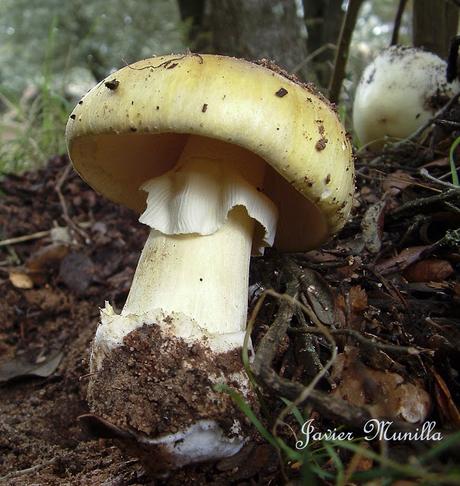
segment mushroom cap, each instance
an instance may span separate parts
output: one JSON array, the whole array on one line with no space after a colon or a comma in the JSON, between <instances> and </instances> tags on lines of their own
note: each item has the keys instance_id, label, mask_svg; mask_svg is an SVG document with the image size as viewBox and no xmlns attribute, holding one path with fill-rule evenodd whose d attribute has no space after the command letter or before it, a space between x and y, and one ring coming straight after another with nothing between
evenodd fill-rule
<instances>
[{"instance_id":1,"label":"mushroom cap","mask_svg":"<svg viewBox=\"0 0 460 486\"><path fill-rule=\"evenodd\" d=\"M280 250L301 251L318 246L339 230L345 223L351 207L354 184L354 172L350 142L334 110L329 103L310 86L300 84L272 65L267 67L227 56L187 54L156 57L137 62L110 75L85 95L70 115L66 130L68 150L75 169L89 185L112 200L140 212L145 209L146 193L138 189L148 180L161 175L174 166L189 135L208 137L239 146L264 160L267 167L262 191L278 206L279 220L275 244Z\"/></svg>"},{"instance_id":2,"label":"mushroom cap","mask_svg":"<svg viewBox=\"0 0 460 486\"><path fill-rule=\"evenodd\" d=\"M446 62L433 53L416 48L400 46L393 46L383 51L365 68L355 93L353 109L353 126L361 144L369 144L374 148L379 148L383 145L384 137L403 139L408 137L433 116L460 88L460 84L457 80L449 84L446 79Z\"/></svg>"}]
</instances>

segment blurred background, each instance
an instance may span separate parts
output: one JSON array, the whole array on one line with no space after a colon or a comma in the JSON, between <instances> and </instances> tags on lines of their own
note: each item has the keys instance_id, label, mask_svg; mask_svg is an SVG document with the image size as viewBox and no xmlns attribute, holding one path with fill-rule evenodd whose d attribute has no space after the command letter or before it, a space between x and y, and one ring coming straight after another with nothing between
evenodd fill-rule
<instances>
[{"instance_id":1,"label":"blurred background","mask_svg":"<svg viewBox=\"0 0 460 486\"><path fill-rule=\"evenodd\" d=\"M422 45L445 57L448 35L457 32L458 8L454 0L412 0L381 0L86 0L0 0L0 173L20 171L42 165L50 156L65 152L63 132L68 114L75 103L90 88L114 70L142 58L174 52L178 53L187 51L218 53L253 59L269 58L303 80L314 82L327 95L339 102L339 110L346 123L355 85L363 69L379 50L393 43ZM349 51L343 76L338 75L338 95L331 95L331 83L337 44L348 8ZM436 44L430 45L430 33L437 29ZM423 36L417 39L417 31Z\"/></svg>"}]
</instances>

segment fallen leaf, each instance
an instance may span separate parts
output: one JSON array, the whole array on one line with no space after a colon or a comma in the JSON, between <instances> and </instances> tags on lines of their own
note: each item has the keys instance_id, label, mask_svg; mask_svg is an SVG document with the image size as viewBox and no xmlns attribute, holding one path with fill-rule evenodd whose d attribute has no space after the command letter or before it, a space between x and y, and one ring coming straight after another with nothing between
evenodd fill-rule
<instances>
[{"instance_id":1,"label":"fallen leaf","mask_svg":"<svg viewBox=\"0 0 460 486\"><path fill-rule=\"evenodd\" d=\"M420 259L432 249L432 245L426 245L422 246L416 246L407 248L401 251L398 255L391 257L376 264L375 269L377 272L383 275L403 270Z\"/></svg>"},{"instance_id":2,"label":"fallen leaf","mask_svg":"<svg viewBox=\"0 0 460 486\"><path fill-rule=\"evenodd\" d=\"M310 251L309 251L304 254L311 262L318 263L322 263L326 262L337 261L338 257L330 253L320 250L312 250Z\"/></svg>"},{"instance_id":3,"label":"fallen leaf","mask_svg":"<svg viewBox=\"0 0 460 486\"><path fill-rule=\"evenodd\" d=\"M455 295L458 297L460 297L460 283L455 283L453 286L453 290Z\"/></svg>"},{"instance_id":4,"label":"fallen leaf","mask_svg":"<svg viewBox=\"0 0 460 486\"><path fill-rule=\"evenodd\" d=\"M347 466L346 473L347 477L350 477L353 473L358 472L367 471L371 469L374 463L373 459L367 457L360 452L356 452L351 459ZM370 447L368 443L364 443L359 446L364 449L369 449Z\"/></svg>"},{"instance_id":5,"label":"fallen leaf","mask_svg":"<svg viewBox=\"0 0 460 486\"><path fill-rule=\"evenodd\" d=\"M11 271L9 274L9 279L12 284L15 288L24 289L29 289L33 288L34 283L33 282L29 275L23 272L17 271Z\"/></svg>"},{"instance_id":6,"label":"fallen leaf","mask_svg":"<svg viewBox=\"0 0 460 486\"><path fill-rule=\"evenodd\" d=\"M305 295L310 305L318 318L322 323L331 325L334 324L336 318L335 311L335 300L330 287L324 278L319 273L304 267L301 278L301 284Z\"/></svg>"},{"instance_id":7,"label":"fallen leaf","mask_svg":"<svg viewBox=\"0 0 460 486\"><path fill-rule=\"evenodd\" d=\"M331 395L338 396L351 404L359 406L368 405L375 417L386 417L401 418L411 423L419 423L425 420L429 412L431 404L430 397L419 382L415 381L412 383L406 382L402 376L396 373L376 370L365 365L359 358L359 351L357 347L346 346L344 352L339 354L334 365L331 377L338 383Z\"/></svg>"},{"instance_id":8,"label":"fallen leaf","mask_svg":"<svg viewBox=\"0 0 460 486\"><path fill-rule=\"evenodd\" d=\"M59 264L64 257L69 253L69 246L62 244L51 244L41 248L30 256L26 263L26 267L29 275L36 284L43 284L46 280L46 274L48 273Z\"/></svg>"},{"instance_id":9,"label":"fallen leaf","mask_svg":"<svg viewBox=\"0 0 460 486\"><path fill-rule=\"evenodd\" d=\"M432 370L435 381L435 393L436 401L442 415L448 423L456 428L460 428L460 413L452 398L451 394L447 385L442 377L434 370Z\"/></svg>"},{"instance_id":10,"label":"fallen leaf","mask_svg":"<svg viewBox=\"0 0 460 486\"><path fill-rule=\"evenodd\" d=\"M425 259L427 260L422 260L411 265L404 271L403 276L410 282L439 282L443 281L451 275L452 275L454 271L450 263L446 260L434 259Z\"/></svg>"},{"instance_id":11,"label":"fallen leaf","mask_svg":"<svg viewBox=\"0 0 460 486\"><path fill-rule=\"evenodd\" d=\"M363 201L371 204L376 203L379 199L379 198L375 191L371 188L367 186L363 186L359 192L360 195Z\"/></svg>"},{"instance_id":12,"label":"fallen leaf","mask_svg":"<svg viewBox=\"0 0 460 486\"><path fill-rule=\"evenodd\" d=\"M398 195L401 191L414 184L416 181L411 175L406 172L402 170L396 170L396 171L386 176L382 183L382 187L385 192L388 192L392 195Z\"/></svg>"},{"instance_id":13,"label":"fallen leaf","mask_svg":"<svg viewBox=\"0 0 460 486\"><path fill-rule=\"evenodd\" d=\"M63 352L55 352L39 362L35 361L35 362L28 361L24 356L18 356L11 360L6 362L0 366L0 382L6 382L10 380L29 376L36 377L40 377L44 378L50 376L57 368L63 356Z\"/></svg>"},{"instance_id":14,"label":"fallen leaf","mask_svg":"<svg viewBox=\"0 0 460 486\"><path fill-rule=\"evenodd\" d=\"M350 304L351 310L355 312L361 312L367 309L368 305L368 299L366 291L360 286L352 286L349 291L348 295L348 299Z\"/></svg>"}]
</instances>

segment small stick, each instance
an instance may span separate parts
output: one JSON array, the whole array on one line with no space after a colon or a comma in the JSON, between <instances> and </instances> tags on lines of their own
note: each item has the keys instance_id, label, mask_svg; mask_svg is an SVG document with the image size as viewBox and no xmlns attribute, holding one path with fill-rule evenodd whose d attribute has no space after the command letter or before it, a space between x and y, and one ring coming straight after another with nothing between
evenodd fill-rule
<instances>
[{"instance_id":1,"label":"small stick","mask_svg":"<svg viewBox=\"0 0 460 486\"><path fill-rule=\"evenodd\" d=\"M0 241L0 247L3 246L13 245L15 244L42 238L47 236L50 234L50 230L46 230L44 231L40 231L32 234L15 237L3 240Z\"/></svg>"},{"instance_id":2,"label":"small stick","mask_svg":"<svg viewBox=\"0 0 460 486\"><path fill-rule=\"evenodd\" d=\"M87 244L90 240L90 239L87 233L78 227L69 216L66 202L61 190L64 183L69 174L72 167L70 163L69 163L63 172L56 185L55 190L58 196L61 206L63 214L63 218L66 222L69 227L82 237Z\"/></svg>"},{"instance_id":3,"label":"small stick","mask_svg":"<svg viewBox=\"0 0 460 486\"><path fill-rule=\"evenodd\" d=\"M389 219L394 221L406 216L410 213L414 211L421 210L439 203L444 203L453 199L459 198L459 188L455 187L454 189L450 189L439 194L423 198L412 200L404 204L388 215Z\"/></svg>"},{"instance_id":4,"label":"small stick","mask_svg":"<svg viewBox=\"0 0 460 486\"><path fill-rule=\"evenodd\" d=\"M423 353L434 354L432 349L418 348L411 346L405 346L383 343L366 337L357 331L352 329L330 329L331 334L336 335L348 335L363 345L371 347L375 347L383 351L413 355L417 355ZM319 334L323 334L317 327L311 326L304 326L301 328L288 327L288 331L293 333L308 334L306 333Z\"/></svg>"},{"instance_id":5,"label":"small stick","mask_svg":"<svg viewBox=\"0 0 460 486\"><path fill-rule=\"evenodd\" d=\"M32 234L9 238L4 240L0 240L0 247L5 246L12 245L33 240L40 239L44 237L49 236L52 230L44 230ZM78 223L78 227L83 228L87 228L92 224L89 222Z\"/></svg>"},{"instance_id":6,"label":"small stick","mask_svg":"<svg viewBox=\"0 0 460 486\"><path fill-rule=\"evenodd\" d=\"M398 43L399 33L402 18L407 2L407 0L400 0L397 11L394 23L394 26L391 39L390 46L396 45Z\"/></svg>"},{"instance_id":7,"label":"small stick","mask_svg":"<svg viewBox=\"0 0 460 486\"><path fill-rule=\"evenodd\" d=\"M460 186L457 186L448 182L443 181L432 176L429 173L425 168L421 168L419 172L421 176L437 184L450 189L460 192Z\"/></svg>"},{"instance_id":8,"label":"small stick","mask_svg":"<svg viewBox=\"0 0 460 486\"><path fill-rule=\"evenodd\" d=\"M312 52L296 66L295 67L292 71L293 75L297 73L315 58L323 52L329 49L333 50L337 49L335 45L331 43L328 43L321 46Z\"/></svg>"},{"instance_id":9,"label":"small stick","mask_svg":"<svg viewBox=\"0 0 460 486\"><path fill-rule=\"evenodd\" d=\"M46 467L52 464L56 461L56 457L51 459L41 464L38 464L34 466L21 470L11 472L1 477L0 476L0 481L5 481L5 480L28 474L32 472L34 472L44 467Z\"/></svg>"},{"instance_id":10,"label":"small stick","mask_svg":"<svg viewBox=\"0 0 460 486\"><path fill-rule=\"evenodd\" d=\"M358 15L363 0L349 0L348 7L342 25L334 63L334 68L328 91L328 97L332 103L337 103L339 100L340 91L344 79L350 44Z\"/></svg>"}]
</instances>

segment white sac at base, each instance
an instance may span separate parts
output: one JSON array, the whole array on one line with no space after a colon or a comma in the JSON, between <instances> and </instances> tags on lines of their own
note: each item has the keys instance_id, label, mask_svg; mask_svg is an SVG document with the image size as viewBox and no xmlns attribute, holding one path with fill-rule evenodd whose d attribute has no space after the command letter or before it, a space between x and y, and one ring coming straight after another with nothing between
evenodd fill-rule
<instances>
[{"instance_id":1,"label":"white sac at base","mask_svg":"<svg viewBox=\"0 0 460 486\"><path fill-rule=\"evenodd\" d=\"M200 420L189 427L174 434L169 434L159 438L151 439L143 437L137 437L138 441L147 445L163 445L171 455L173 459L175 467L181 467L193 463L216 460L234 455L242 448L247 439L240 435L240 426L237 420L234 421L233 431L236 435L230 438L226 436L218 424L213 420Z\"/></svg>"}]
</instances>

